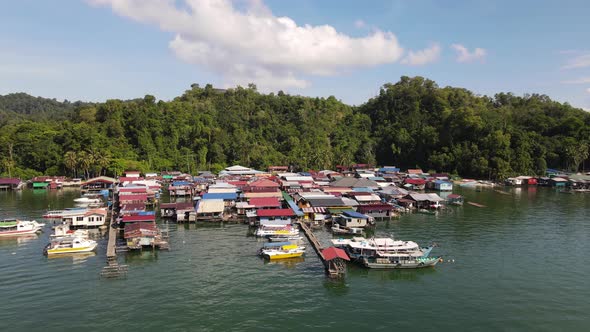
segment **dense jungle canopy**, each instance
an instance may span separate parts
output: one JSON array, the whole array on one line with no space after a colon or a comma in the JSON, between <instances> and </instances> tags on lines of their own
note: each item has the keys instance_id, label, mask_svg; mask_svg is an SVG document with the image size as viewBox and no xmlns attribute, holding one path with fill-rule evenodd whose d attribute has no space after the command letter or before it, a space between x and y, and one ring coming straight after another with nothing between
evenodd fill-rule
<instances>
[{"instance_id":1,"label":"dense jungle canopy","mask_svg":"<svg viewBox=\"0 0 590 332\"><path fill-rule=\"evenodd\" d=\"M502 179L509 176L543 174L548 167L576 171L589 165L590 113L537 94L518 96L508 93L499 93L492 97L477 95L463 88L447 87L441 88L433 81L420 77L402 77L398 83L384 85L376 96L360 106L346 105L334 97L318 98L288 95L282 92L267 94L259 93L254 85L225 90L193 84L184 94L169 101L158 101L151 94L136 100L110 100L100 103L58 101L19 93L0 96L0 170L4 176L27 178L40 174L86 177L102 174L119 175L127 168L146 171L179 170L189 172L208 169L216 171L234 163L262 169L270 165L290 165L299 170L332 168L336 165L363 163L424 169L486 179Z\"/></svg>"}]
</instances>

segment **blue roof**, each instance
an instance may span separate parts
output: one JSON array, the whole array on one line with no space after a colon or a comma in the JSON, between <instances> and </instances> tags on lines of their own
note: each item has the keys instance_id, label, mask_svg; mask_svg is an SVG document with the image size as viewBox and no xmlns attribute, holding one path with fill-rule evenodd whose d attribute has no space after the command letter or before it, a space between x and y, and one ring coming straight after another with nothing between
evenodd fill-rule
<instances>
[{"instance_id":1,"label":"blue roof","mask_svg":"<svg viewBox=\"0 0 590 332\"><path fill-rule=\"evenodd\" d=\"M237 199L237 194L235 193L205 193L202 198L203 200L212 199L235 200Z\"/></svg>"},{"instance_id":2,"label":"blue roof","mask_svg":"<svg viewBox=\"0 0 590 332\"><path fill-rule=\"evenodd\" d=\"M386 180L382 177L377 176L375 177L370 177L367 179L374 181L384 181Z\"/></svg>"},{"instance_id":3,"label":"blue roof","mask_svg":"<svg viewBox=\"0 0 590 332\"><path fill-rule=\"evenodd\" d=\"M451 184L451 183L450 181L442 180L435 180L434 182L437 184L441 184L446 183Z\"/></svg>"},{"instance_id":4,"label":"blue roof","mask_svg":"<svg viewBox=\"0 0 590 332\"><path fill-rule=\"evenodd\" d=\"M375 191L371 188L365 187L355 187L351 189L355 192L373 192Z\"/></svg>"},{"instance_id":5,"label":"blue roof","mask_svg":"<svg viewBox=\"0 0 590 332\"><path fill-rule=\"evenodd\" d=\"M300 172L299 174L302 176L310 176L312 175L308 172Z\"/></svg>"},{"instance_id":6,"label":"blue roof","mask_svg":"<svg viewBox=\"0 0 590 332\"><path fill-rule=\"evenodd\" d=\"M193 177L193 182L198 183L208 182L208 179L200 177Z\"/></svg>"},{"instance_id":7,"label":"blue roof","mask_svg":"<svg viewBox=\"0 0 590 332\"><path fill-rule=\"evenodd\" d=\"M399 168L395 167L383 167L378 170L381 172L399 172L400 170Z\"/></svg>"},{"instance_id":8,"label":"blue roof","mask_svg":"<svg viewBox=\"0 0 590 332\"><path fill-rule=\"evenodd\" d=\"M296 215L296 216L300 217L304 216L304 215L303 211L299 208L295 202L291 200L292 201L286 201L292 210L293 210Z\"/></svg>"},{"instance_id":9,"label":"blue roof","mask_svg":"<svg viewBox=\"0 0 590 332\"><path fill-rule=\"evenodd\" d=\"M174 181L173 183L172 181L172 186L185 186L190 184L189 182L185 181Z\"/></svg>"},{"instance_id":10,"label":"blue roof","mask_svg":"<svg viewBox=\"0 0 590 332\"><path fill-rule=\"evenodd\" d=\"M344 215L349 217L354 218L368 219L368 216L357 212L355 211L350 210L346 210L342 212Z\"/></svg>"}]
</instances>

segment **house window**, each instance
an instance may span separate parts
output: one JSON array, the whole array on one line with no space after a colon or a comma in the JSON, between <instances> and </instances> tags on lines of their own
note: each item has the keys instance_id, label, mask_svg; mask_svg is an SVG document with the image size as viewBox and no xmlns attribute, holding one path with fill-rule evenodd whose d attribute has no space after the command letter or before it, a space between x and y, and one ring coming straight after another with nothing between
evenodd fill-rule
<instances>
[{"instance_id":1,"label":"house window","mask_svg":"<svg viewBox=\"0 0 590 332\"><path fill-rule=\"evenodd\" d=\"M83 217L76 217L76 221L83 221Z\"/></svg>"}]
</instances>

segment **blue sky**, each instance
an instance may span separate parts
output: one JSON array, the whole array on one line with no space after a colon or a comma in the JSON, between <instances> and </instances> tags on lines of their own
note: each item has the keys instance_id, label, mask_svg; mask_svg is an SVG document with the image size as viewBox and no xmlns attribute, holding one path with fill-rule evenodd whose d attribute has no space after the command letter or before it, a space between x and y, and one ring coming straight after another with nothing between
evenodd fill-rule
<instances>
[{"instance_id":1,"label":"blue sky","mask_svg":"<svg viewBox=\"0 0 590 332\"><path fill-rule=\"evenodd\" d=\"M134 98L149 94L165 100L178 96L193 83L225 87L254 82L264 92L283 90L293 94L316 96L334 96L348 103L358 104L377 94L380 86L388 82L396 82L400 76L423 76L434 80L441 86L459 86L487 96L502 92L547 94L553 99L590 110L590 1L436 1L432 0L364 1L293 1L271 0L202 1L98 0L83 1L67 0L53 1L17 0L3 2L0 21L0 94L20 91L57 99L101 101L110 98Z\"/></svg>"}]
</instances>

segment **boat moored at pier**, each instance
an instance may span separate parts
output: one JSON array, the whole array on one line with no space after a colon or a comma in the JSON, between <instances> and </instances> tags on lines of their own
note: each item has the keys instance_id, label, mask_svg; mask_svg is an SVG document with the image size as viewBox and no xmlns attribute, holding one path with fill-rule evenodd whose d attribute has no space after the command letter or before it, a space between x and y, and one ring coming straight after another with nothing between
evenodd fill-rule
<instances>
[{"instance_id":1,"label":"boat moored at pier","mask_svg":"<svg viewBox=\"0 0 590 332\"><path fill-rule=\"evenodd\" d=\"M34 234L41 231L45 224L38 223L34 220L30 221L14 219L6 219L0 221L0 236L12 236L29 235Z\"/></svg>"}]
</instances>

